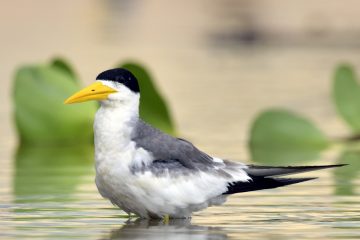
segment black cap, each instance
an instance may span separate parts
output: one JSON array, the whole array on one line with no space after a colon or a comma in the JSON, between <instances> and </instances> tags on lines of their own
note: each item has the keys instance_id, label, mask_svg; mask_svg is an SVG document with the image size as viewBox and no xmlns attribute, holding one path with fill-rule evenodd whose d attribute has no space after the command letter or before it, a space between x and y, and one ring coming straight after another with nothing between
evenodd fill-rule
<instances>
[{"instance_id":1,"label":"black cap","mask_svg":"<svg viewBox=\"0 0 360 240\"><path fill-rule=\"evenodd\" d=\"M131 90L136 93L140 92L138 82L135 76L129 71L125 69L121 68L117 68L113 69L107 70L99 74L96 78L96 80L101 80L112 81L120 83L126 86Z\"/></svg>"}]
</instances>

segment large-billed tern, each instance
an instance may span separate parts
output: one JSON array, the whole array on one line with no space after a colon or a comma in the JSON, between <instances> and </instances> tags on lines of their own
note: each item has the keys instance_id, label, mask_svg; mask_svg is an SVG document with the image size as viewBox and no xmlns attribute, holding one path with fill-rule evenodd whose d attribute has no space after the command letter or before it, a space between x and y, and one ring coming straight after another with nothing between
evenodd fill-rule
<instances>
[{"instance_id":1,"label":"large-billed tern","mask_svg":"<svg viewBox=\"0 0 360 240\"><path fill-rule=\"evenodd\" d=\"M101 195L106 198L129 214L133 213L143 218L162 218L166 216L173 218L186 218L191 217L192 212L201 210L213 205L218 205L224 203L228 195L243 192L274 188L306 181L314 178L279 178L279 176L339 166L339 165L288 167L271 167L247 165L210 156L197 148L191 143L183 139L172 137L149 125L139 118L139 109L140 91L138 82L132 73L124 69L119 68L107 70L99 74L93 84L76 93L64 102L68 104L94 100L100 101L101 105L95 116L94 127L96 182L97 187Z\"/></svg>"}]
</instances>

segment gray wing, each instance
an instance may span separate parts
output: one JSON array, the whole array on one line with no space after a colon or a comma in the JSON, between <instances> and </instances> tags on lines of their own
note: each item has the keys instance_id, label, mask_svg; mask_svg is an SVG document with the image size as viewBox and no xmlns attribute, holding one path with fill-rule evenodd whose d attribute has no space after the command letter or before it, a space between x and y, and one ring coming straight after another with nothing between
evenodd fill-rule
<instances>
[{"instance_id":1,"label":"gray wing","mask_svg":"<svg viewBox=\"0 0 360 240\"><path fill-rule=\"evenodd\" d=\"M152 153L155 159L154 163L159 165L157 167L173 166L175 164L181 165L186 168L194 170L204 170L212 168L217 164L213 161L212 157L203 152L198 149L191 143L183 139L175 138L160 131L156 129L139 119L137 126L134 131L132 136L132 140L135 141L138 147L141 147L148 151Z\"/></svg>"}]
</instances>

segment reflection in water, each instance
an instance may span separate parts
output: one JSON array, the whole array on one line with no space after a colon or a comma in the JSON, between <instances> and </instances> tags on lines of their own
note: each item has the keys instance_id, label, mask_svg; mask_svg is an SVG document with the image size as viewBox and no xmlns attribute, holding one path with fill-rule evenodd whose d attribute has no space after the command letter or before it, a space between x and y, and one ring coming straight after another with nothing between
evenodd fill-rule
<instances>
[{"instance_id":1,"label":"reflection in water","mask_svg":"<svg viewBox=\"0 0 360 240\"><path fill-rule=\"evenodd\" d=\"M360 152L358 151L347 151L343 153L342 153L338 161L339 164L348 164L350 165L340 168L334 170L335 180L336 184L335 182L336 187L335 192L336 195L357 195L356 190L356 185L355 181L356 181L359 175L360 171Z\"/></svg>"},{"instance_id":2,"label":"reflection in water","mask_svg":"<svg viewBox=\"0 0 360 240\"><path fill-rule=\"evenodd\" d=\"M81 181L81 177L91 172L93 160L93 146L90 145L86 146L78 146L66 148L46 147L23 147L18 149L16 155L15 170L13 182L13 190L17 202L29 196L32 196L33 201L38 201L43 196L49 196L53 194L71 194Z\"/></svg>"},{"instance_id":3,"label":"reflection in water","mask_svg":"<svg viewBox=\"0 0 360 240\"><path fill-rule=\"evenodd\" d=\"M202 226L192 225L191 223L191 219L171 219L167 225L161 220L156 220L138 219L134 221L129 220L126 225L122 226L118 229L112 230L110 236L101 239L200 239L228 239L226 234L222 233L219 228L215 228Z\"/></svg>"}]
</instances>

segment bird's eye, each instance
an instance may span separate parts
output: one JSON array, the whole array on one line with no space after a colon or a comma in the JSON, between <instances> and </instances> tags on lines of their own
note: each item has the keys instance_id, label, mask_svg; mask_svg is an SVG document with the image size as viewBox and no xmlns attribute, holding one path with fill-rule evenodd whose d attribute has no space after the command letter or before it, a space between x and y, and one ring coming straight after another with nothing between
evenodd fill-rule
<instances>
[{"instance_id":1,"label":"bird's eye","mask_svg":"<svg viewBox=\"0 0 360 240\"><path fill-rule=\"evenodd\" d=\"M93 88L91 91L95 91Z\"/></svg>"}]
</instances>

